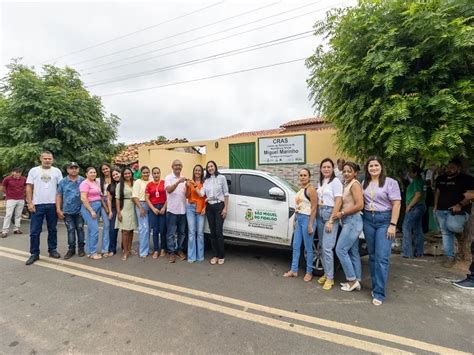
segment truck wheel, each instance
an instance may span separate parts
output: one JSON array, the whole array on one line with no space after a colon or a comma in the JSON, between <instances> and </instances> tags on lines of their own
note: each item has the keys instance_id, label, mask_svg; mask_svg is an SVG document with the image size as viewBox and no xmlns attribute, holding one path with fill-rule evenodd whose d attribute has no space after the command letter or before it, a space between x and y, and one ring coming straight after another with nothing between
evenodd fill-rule
<instances>
[{"instance_id":1,"label":"truck wheel","mask_svg":"<svg viewBox=\"0 0 474 355\"><path fill-rule=\"evenodd\" d=\"M321 249L316 240L313 243L313 264L312 262L313 268L313 275L316 276L321 276L325 273L324 272L322 261L322 254ZM305 262L306 260L306 252L304 252Z\"/></svg>"}]
</instances>

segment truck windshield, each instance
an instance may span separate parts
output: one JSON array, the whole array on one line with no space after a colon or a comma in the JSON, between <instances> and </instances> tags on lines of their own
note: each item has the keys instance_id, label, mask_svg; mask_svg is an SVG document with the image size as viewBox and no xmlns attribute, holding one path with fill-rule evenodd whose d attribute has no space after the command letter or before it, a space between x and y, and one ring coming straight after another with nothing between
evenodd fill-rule
<instances>
[{"instance_id":1,"label":"truck windshield","mask_svg":"<svg viewBox=\"0 0 474 355\"><path fill-rule=\"evenodd\" d=\"M281 184L294 191L294 192L298 192L299 190L299 188L298 187L283 179L275 175L271 174L269 174L271 177L279 181Z\"/></svg>"}]
</instances>

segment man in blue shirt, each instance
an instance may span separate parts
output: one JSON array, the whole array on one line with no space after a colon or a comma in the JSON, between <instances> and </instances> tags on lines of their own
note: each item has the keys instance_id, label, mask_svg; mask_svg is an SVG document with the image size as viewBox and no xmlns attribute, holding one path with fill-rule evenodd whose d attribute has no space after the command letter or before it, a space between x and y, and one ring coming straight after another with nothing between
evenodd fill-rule
<instances>
[{"instance_id":1,"label":"man in blue shirt","mask_svg":"<svg viewBox=\"0 0 474 355\"><path fill-rule=\"evenodd\" d=\"M85 254L84 249L84 230L83 228L84 222L80 212L81 204L79 186L84 179L82 176L79 176L79 165L75 162L70 162L67 167L67 176L59 182L56 199L56 211L59 218L64 220L67 229L68 237L68 250L63 259L70 259L76 252L76 234L77 232L78 252L78 256L82 258Z\"/></svg>"}]
</instances>

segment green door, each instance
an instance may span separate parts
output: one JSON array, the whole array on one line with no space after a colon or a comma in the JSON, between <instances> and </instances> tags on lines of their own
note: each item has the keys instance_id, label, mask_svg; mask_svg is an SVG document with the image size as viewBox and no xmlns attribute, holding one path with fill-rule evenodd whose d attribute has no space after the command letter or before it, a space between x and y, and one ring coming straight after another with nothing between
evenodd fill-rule
<instances>
[{"instance_id":1,"label":"green door","mask_svg":"<svg viewBox=\"0 0 474 355\"><path fill-rule=\"evenodd\" d=\"M229 162L230 168L237 169L256 169L256 154L255 143L243 143L239 144L229 144Z\"/></svg>"}]
</instances>

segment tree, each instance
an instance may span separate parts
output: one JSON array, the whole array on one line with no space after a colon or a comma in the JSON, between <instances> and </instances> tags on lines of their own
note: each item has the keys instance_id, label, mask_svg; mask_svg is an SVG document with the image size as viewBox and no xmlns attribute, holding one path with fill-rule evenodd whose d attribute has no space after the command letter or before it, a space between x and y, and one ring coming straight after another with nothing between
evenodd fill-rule
<instances>
[{"instance_id":1,"label":"tree","mask_svg":"<svg viewBox=\"0 0 474 355\"><path fill-rule=\"evenodd\" d=\"M409 1L403 0L363 0L355 7L330 11L325 19L315 24L315 34L323 36L328 42L318 47L306 63L311 72L307 82L310 89L310 98L315 106L337 129L338 143L342 151L363 161L371 154L381 155L390 165L399 167L409 162L430 163L444 163L453 156L465 156L473 144L474 112L474 89L472 78L474 71L474 30L473 26L474 8L468 0Z\"/></svg>"},{"instance_id":2,"label":"tree","mask_svg":"<svg viewBox=\"0 0 474 355\"><path fill-rule=\"evenodd\" d=\"M120 119L114 115L106 116L100 97L90 95L85 88L76 71L70 68L61 69L50 65L43 66L43 75L38 75L33 69L21 64L17 60L8 66L9 72L1 82L0 97L0 171L5 173L15 166L21 166L26 170L37 164L39 155L44 150L52 151L55 158L55 164L62 169L68 161L77 161L84 169L88 166L97 166L102 162L109 162L115 151L114 142L117 136L117 130Z\"/></svg>"}]
</instances>

